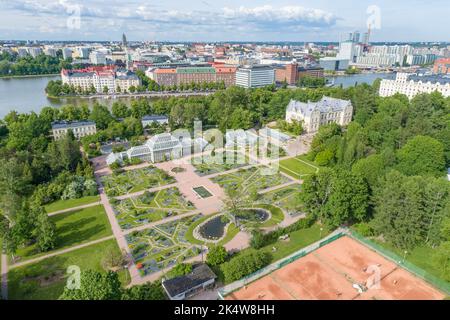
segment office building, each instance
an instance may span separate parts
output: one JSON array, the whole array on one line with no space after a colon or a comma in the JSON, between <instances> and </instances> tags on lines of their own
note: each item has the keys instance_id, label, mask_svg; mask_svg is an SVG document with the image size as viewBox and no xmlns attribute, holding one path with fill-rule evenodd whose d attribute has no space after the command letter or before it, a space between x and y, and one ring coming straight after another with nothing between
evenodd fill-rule
<instances>
[{"instance_id":1,"label":"office building","mask_svg":"<svg viewBox=\"0 0 450 320\"><path fill-rule=\"evenodd\" d=\"M265 87L263 86L271 85L275 83L275 71L273 67L264 65L254 65L252 66L245 66L238 69L236 73L236 85L246 88Z\"/></svg>"},{"instance_id":2,"label":"office building","mask_svg":"<svg viewBox=\"0 0 450 320\"><path fill-rule=\"evenodd\" d=\"M348 68L350 60L349 59L345 59L334 57L324 57L319 60L319 63L322 68L327 71L332 71L345 70Z\"/></svg>"}]
</instances>

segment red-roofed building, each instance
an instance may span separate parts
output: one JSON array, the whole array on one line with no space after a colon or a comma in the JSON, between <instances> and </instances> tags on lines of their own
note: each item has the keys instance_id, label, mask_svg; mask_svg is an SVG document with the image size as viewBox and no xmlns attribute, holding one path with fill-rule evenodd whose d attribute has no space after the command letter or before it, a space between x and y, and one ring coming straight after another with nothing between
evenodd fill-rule
<instances>
[{"instance_id":1,"label":"red-roofed building","mask_svg":"<svg viewBox=\"0 0 450 320\"><path fill-rule=\"evenodd\" d=\"M437 59L434 64L433 71L434 74L450 74L450 58L440 58L442 59Z\"/></svg>"}]
</instances>

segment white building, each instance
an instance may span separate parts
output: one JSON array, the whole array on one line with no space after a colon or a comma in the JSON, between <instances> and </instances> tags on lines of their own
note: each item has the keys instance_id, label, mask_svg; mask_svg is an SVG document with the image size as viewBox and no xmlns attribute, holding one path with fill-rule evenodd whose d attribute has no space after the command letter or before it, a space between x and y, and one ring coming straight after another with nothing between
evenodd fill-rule
<instances>
[{"instance_id":1,"label":"white building","mask_svg":"<svg viewBox=\"0 0 450 320\"><path fill-rule=\"evenodd\" d=\"M252 66L246 66L239 68L236 72L236 85L246 88L265 87L263 86L271 85L275 83L275 71L272 67L264 65L254 65Z\"/></svg>"},{"instance_id":2,"label":"white building","mask_svg":"<svg viewBox=\"0 0 450 320\"><path fill-rule=\"evenodd\" d=\"M105 86L108 90L108 93L115 93L119 87L121 92L129 91L130 86L138 87L141 83L140 79L134 74L130 72L116 72L110 68L99 69L87 68L89 69L77 70L68 70L62 69L61 74L62 83L67 84L76 88L80 88L85 91L94 87L97 93L104 93Z\"/></svg>"},{"instance_id":3,"label":"white building","mask_svg":"<svg viewBox=\"0 0 450 320\"><path fill-rule=\"evenodd\" d=\"M422 93L431 93L438 90L444 97L450 97L450 78L435 75L433 76L418 76L414 74L402 73L397 73L396 79L394 80L383 79L380 84L379 95L383 97L391 96L397 93L405 94L410 100L416 95Z\"/></svg>"},{"instance_id":4,"label":"white building","mask_svg":"<svg viewBox=\"0 0 450 320\"><path fill-rule=\"evenodd\" d=\"M96 133L96 126L95 122L89 121L80 121L72 122L62 121L52 122L52 133L54 140L58 140L65 137L70 129L78 140L79 139L85 136L92 135Z\"/></svg>"},{"instance_id":5,"label":"white building","mask_svg":"<svg viewBox=\"0 0 450 320\"><path fill-rule=\"evenodd\" d=\"M319 63L322 68L327 71L333 71L344 70L348 68L350 60L348 59L344 59L336 57L323 57L325 58L320 58Z\"/></svg>"},{"instance_id":6,"label":"white building","mask_svg":"<svg viewBox=\"0 0 450 320\"><path fill-rule=\"evenodd\" d=\"M286 109L286 121L290 123L295 120L303 123L304 130L308 133L317 131L321 125L332 123L336 123L342 126L349 124L352 118L353 109L351 101L328 97L324 96L319 102L313 102L309 101L305 103L299 101L291 100Z\"/></svg>"},{"instance_id":7,"label":"white building","mask_svg":"<svg viewBox=\"0 0 450 320\"><path fill-rule=\"evenodd\" d=\"M106 160L107 164L110 165L115 162L123 162L123 160L128 159L138 158L143 161L148 161L153 163L171 160L172 159L178 159L184 156L186 156L198 151L203 151L207 144L207 141L202 138L191 139L190 137L178 138L169 133L164 133L155 135L140 146L133 147L126 151L119 153L113 153L109 154Z\"/></svg>"},{"instance_id":8,"label":"white building","mask_svg":"<svg viewBox=\"0 0 450 320\"><path fill-rule=\"evenodd\" d=\"M161 115L147 115L143 117L141 121L142 123L142 127L144 128L154 123L157 123L161 125L165 125L169 123L169 120L167 116Z\"/></svg>"},{"instance_id":9,"label":"white building","mask_svg":"<svg viewBox=\"0 0 450 320\"><path fill-rule=\"evenodd\" d=\"M89 54L89 59L91 63L97 65L101 64L105 65L107 62L106 56L106 52L100 51L94 51Z\"/></svg>"},{"instance_id":10,"label":"white building","mask_svg":"<svg viewBox=\"0 0 450 320\"><path fill-rule=\"evenodd\" d=\"M63 59L73 58L72 57L73 53L72 48L64 48L62 49Z\"/></svg>"}]
</instances>

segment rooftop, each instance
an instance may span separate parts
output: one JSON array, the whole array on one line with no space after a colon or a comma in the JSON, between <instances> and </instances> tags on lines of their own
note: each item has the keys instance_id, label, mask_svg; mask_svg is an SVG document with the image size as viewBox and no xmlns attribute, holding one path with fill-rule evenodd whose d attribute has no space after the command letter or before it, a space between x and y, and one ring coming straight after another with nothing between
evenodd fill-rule
<instances>
[{"instance_id":1,"label":"rooftop","mask_svg":"<svg viewBox=\"0 0 450 320\"><path fill-rule=\"evenodd\" d=\"M202 263L194 266L192 272L189 274L182 276L163 281L162 284L165 289L170 296L174 297L200 285L217 277L212 271L207 265Z\"/></svg>"},{"instance_id":2,"label":"rooftop","mask_svg":"<svg viewBox=\"0 0 450 320\"><path fill-rule=\"evenodd\" d=\"M72 121L74 122L66 121L56 121L51 123L52 127L52 129L58 129L67 128L67 129L80 127L84 126L88 126L95 125L95 122L91 121Z\"/></svg>"},{"instance_id":3,"label":"rooftop","mask_svg":"<svg viewBox=\"0 0 450 320\"><path fill-rule=\"evenodd\" d=\"M288 106L286 111L295 112L299 112L304 115L309 115L315 111L319 111L320 113L341 111L347 106L351 104L350 100L345 100L324 96L323 96L321 100L317 102L313 102L309 101L305 103L300 101L291 100Z\"/></svg>"}]
</instances>

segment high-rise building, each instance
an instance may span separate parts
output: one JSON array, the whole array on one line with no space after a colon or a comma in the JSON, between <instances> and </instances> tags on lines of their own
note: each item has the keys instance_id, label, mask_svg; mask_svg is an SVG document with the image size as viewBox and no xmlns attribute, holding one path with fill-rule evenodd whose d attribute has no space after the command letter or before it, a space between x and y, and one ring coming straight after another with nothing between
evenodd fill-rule
<instances>
[{"instance_id":1,"label":"high-rise building","mask_svg":"<svg viewBox=\"0 0 450 320\"><path fill-rule=\"evenodd\" d=\"M72 57L73 52L71 48L64 48L62 49L63 59L73 58Z\"/></svg>"},{"instance_id":2,"label":"high-rise building","mask_svg":"<svg viewBox=\"0 0 450 320\"><path fill-rule=\"evenodd\" d=\"M125 33L123 33L122 38L122 45L125 49L128 45L127 40Z\"/></svg>"},{"instance_id":3,"label":"high-rise building","mask_svg":"<svg viewBox=\"0 0 450 320\"><path fill-rule=\"evenodd\" d=\"M352 41L355 43L359 43L360 41L360 33L359 31L355 31L353 32Z\"/></svg>"}]
</instances>

